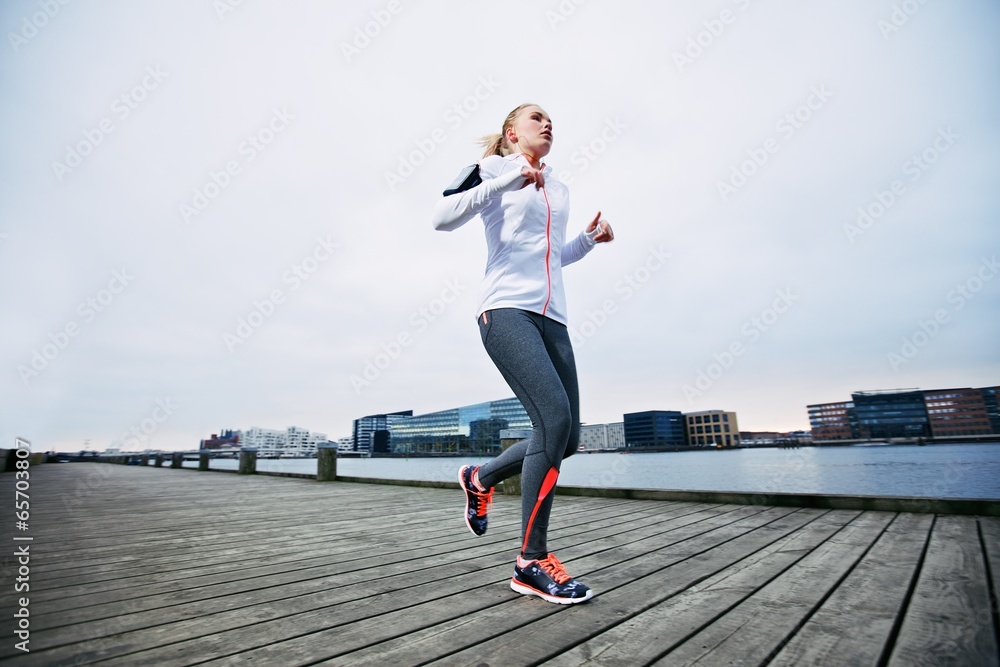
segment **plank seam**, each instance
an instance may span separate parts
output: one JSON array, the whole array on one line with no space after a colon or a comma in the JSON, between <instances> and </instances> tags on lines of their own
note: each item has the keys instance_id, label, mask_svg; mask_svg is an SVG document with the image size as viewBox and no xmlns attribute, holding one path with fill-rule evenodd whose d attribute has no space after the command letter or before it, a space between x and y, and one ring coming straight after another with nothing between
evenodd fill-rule
<instances>
[{"instance_id":1,"label":"plank seam","mask_svg":"<svg viewBox=\"0 0 1000 667\"><path fill-rule=\"evenodd\" d=\"M778 644L774 647L759 667L766 667L805 625L822 607L831 596L835 594L843 583L858 567L892 525L896 523L900 515L897 513L890 522L888 522L851 565L826 592L815 605Z\"/></svg>"},{"instance_id":2,"label":"plank seam","mask_svg":"<svg viewBox=\"0 0 1000 667\"><path fill-rule=\"evenodd\" d=\"M661 652L647 664L651 665L662 660L672 651L712 625L719 619L727 614L792 568L824 544L847 528L864 513L860 513L814 546L809 552L804 554L758 586L743 598L730 605L684 636L680 638ZM798 528L795 532L799 531L835 510L829 510L825 513L818 516L811 521ZM757 554L762 548L726 567L731 567ZM678 591L675 595L679 595L700 582L693 583L682 591ZM793 533L785 537L790 537Z\"/></svg>"},{"instance_id":3,"label":"plank seam","mask_svg":"<svg viewBox=\"0 0 1000 667\"><path fill-rule=\"evenodd\" d=\"M987 585L991 608L991 614L995 641L998 647L997 659L1000 665L1000 613L1000 598L994 584L994 579L989 552L987 548L981 521L979 517L976 518L978 535L985 565Z\"/></svg>"},{"instance_id":4,"label":"plank seam","mask_svg":"<svg viewBox=\"0 0 1000 667\"><path fill-rule=\"evenodd\" d=\"M805 508L795 508L788 512L754 528L745 532L708 547L670 564L654 570L628 583L633 583L643 578L649 577L662 571L698 557L711 550L717 548L742 537L756 530L758 530L802 511ZM571 650L580 644L605 631L609 628L623 623L637 615L662 602L664 600L658 600L635 610L635 613L619 619L614 623L607 626L603 626L600 630L590 634L580 640L567 645L560 650L566 651ZM768 510L766 509L760 511L724 525L716 527L708 531L691 536L674 544L679 544L689 540L693 539L717 529L727 527L742 520L762 514ZM451 651L437 656L432 660L419 663L421 666L461 652L468 650L470 646L456 648ZM492 636L480 642L489 641L505 634L514 632L524 626L520 625ZM691 583L689 587L695 585L716 574L718 571L711 572ZM536 665L541 664L553 657L552 655L548 655L531 664ZM645 556L649 554L644 554L620 562L619 564ZM605 592L619 588L628 584L621 584L612 589L608 589ZM826 514L820 515L803 525L806 525ZM663 549L668 548L674 545L665 545ZM555 609L552 613L562 611L559 609ZM789 509L787 508L767 508L770 509ZM801 526L795 529L800 530ZM513 600L507 602L513 602Z\"/></svg>"},{"instance_id":5,"label":"plank seam","mask_svg":"<svg viewBox=\"0 0 1000 667\"><path fill-rule=\"evenodd\" d=\"M926 557L937 520L938 515L934 515L932 523L927 532L922 550L915 567L906 593L898 611L891 630L884 644L882 653L876 663L877 667L886 667L890 659L901 629L902 625L916 589Z\"/></svg>"}]
</instances>

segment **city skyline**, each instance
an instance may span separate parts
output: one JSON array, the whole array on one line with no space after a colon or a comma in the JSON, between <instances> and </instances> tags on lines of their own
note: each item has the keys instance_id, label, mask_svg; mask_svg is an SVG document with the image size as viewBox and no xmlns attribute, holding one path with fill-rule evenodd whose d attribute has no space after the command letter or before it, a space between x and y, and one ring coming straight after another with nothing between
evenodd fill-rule
<instances>
[{"instance_id":1,"label":"city skyline","mask_svg":"<svg viewBox=\"0 0 1000 667\"><path fill-rule=\"evenodd\" d=\"M60 4L20 0L1 7L4 147L0 170L0 280L13 287L0 296L8 321L0 364L0 440L26 439L42 450L78 451L86 440L101 449L138 429L149 448L183 449L224 424L299 424L340 438L357 416L406 407L420 413L510 393L483 348L474 320L486 250L478 220L447 234L431 229L430 210L457 173L481 155L476 142L521 102L539 103L554 122L553 174L570 187L570 235L602 210L616 237L564 271L570 331L575 347L584 423L610 423L624 413L658 409L735 411L746 431L807 430L807 405L836 401L857 391L910 387L983 387L1000 378L1000 261L998 176L1000 7L985 0L917 4L886 0L794 5L725 0L713 3L449 3L442 12L398 2L340 5L304 0L285 6L230 2ZM515 67L514 54L531 52L539 66Z\"/></svg>"}]
</instances>

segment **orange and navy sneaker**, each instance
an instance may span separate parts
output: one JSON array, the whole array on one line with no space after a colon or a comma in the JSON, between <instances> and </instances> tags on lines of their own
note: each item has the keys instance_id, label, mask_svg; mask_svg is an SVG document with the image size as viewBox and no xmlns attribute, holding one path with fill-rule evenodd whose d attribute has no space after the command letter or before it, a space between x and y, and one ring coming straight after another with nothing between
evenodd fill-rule
<instances>
[{"instance_id":1,"label":"orange and navy sneaker","mask_svg":"<svg viewBox=\"0 0 1000 667\"><path fill-rule=\"evenodd\" d=\"M460 467L459 474L460 485L466 496L465 521L471 532L478 536L485 534L487 527L487 513L492 502L493 492L493 486L487 490L480 490L476 476L479 466L467 466Z\"/></svg>"},{"instance_id":2,"label":"orange and navy sneaker","mask_svg":"<svg viewBox=\"0 0 1000 667\"><path fill-rule=\"evenodd\" d=\"M573 604L583 602L591 598L594 594L590 588L570 577L561 563L551 552L544 559L526 560L519 555L515 567L515 572L510 584L512 590L525 595L533 595L556 604Z\"/></svg>"}]
</instances>

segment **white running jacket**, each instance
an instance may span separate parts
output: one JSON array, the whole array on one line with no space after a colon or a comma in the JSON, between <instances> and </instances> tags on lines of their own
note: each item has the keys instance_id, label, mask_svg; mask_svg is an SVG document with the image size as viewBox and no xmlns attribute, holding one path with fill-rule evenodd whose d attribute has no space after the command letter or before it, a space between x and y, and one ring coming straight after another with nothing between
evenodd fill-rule
<instances>
[{"instance_id":1,"label":"white running jacket","mask_svg":"<svg viewBox=\"0 0 1000 667\"><path fill-rule=\"evenodd\" d=\"M565 240L569 209L568 188L552 176L550 167L544 166L545 186L539 190L533 183L522 188L521 168L530 165L522 154L516 153L505 157L489 156L480 161L480 173L483 183L469 190L439 199L433 211L433 225L439 231L453 231L478 215L484 221L488 250L487 266L479 295L478 316L493 308L516 308L537 313L568 325L561 267L583 258L597 243L583 231L567 244Z\"/></svg>"}]
</instances>

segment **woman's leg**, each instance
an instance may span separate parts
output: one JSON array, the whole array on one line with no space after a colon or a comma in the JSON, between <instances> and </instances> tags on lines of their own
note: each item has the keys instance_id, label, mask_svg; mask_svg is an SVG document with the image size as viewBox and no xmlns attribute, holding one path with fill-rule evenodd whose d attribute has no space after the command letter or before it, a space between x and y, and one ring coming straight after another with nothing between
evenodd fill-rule
<instances>
[{"instance_id":1,"label":"woman's leg","mask_svg":"<svg viewBox=\"0 0 1000 667\"><path fill-rule=\"evenodd\" d=\"M526 410L534 426L531 437L512 446L496 458L481 467L478 472L479 482L488 489L513 474L521 473L522 507L522 556L527 559L543 558L548 554L547 531L555 485L562 459L576 448L579 436L578 390L572 350L566 327L543 316L515 309L498 309L487 313L479 322L487 352Z\"/></svg>"}]
</instances>

